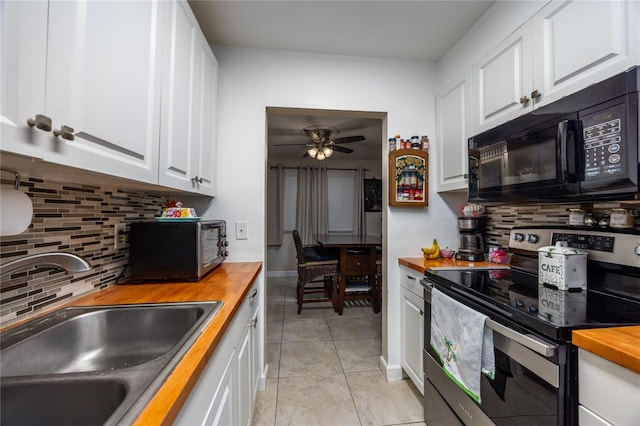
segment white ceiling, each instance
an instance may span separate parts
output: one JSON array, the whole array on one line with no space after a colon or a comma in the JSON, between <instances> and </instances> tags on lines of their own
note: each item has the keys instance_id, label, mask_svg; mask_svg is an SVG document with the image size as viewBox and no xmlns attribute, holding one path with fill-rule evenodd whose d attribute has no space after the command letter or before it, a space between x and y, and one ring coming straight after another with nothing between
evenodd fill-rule
<instances>
[{"instance_id":1,"label":"white ceiling","mask_svg":"<svg viewBox=\"0 0 640 426\"><path fill-rule=\"evenodd\" d=\"M496 1L479 0L355 1L305 0L301 1L250 1L188 0L209 43L213 45L289 50L316 53L412 60L438 61L455 43ZM362 135L368 140L344 145L356 151L349 158L365 159L380 152L379 145L382 141L380 120L355 114L324 113L320 111L278 111L277 117L269 116L269 156L297 158L304 154L304 145L290 148L272 147L277 143L305 143L308 139L301 129L311 125L321 124L336 127L340 132L338 137Z\"/></svg>"}]
</instances>

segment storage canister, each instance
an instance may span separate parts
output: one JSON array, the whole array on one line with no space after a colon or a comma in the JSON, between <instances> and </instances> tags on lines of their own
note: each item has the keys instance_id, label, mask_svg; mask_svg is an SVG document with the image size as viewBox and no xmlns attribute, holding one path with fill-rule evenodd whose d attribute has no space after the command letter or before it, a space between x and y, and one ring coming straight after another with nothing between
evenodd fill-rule
<instances>
[{"instance_id":1,"label":"storage canister","mask_svg":"<svg viewBox=\"0 0 640 426\"><path fill-rule=\"evenodd\" d=\"M635 217L626 209L622 208L611 209L611 212L609 226L616 228L633 228L634 226Z\"/></svg>"},{"instance_id":2,"label":"storage canister","mask_svg":"<svg viewBox=\"0 0 640 426\"><path fill-rule=\"evenodd\" d=\"M569 225L572 226L584 226L585 214L586 214L584 210L583 209L579 209L575 208L577 209L570 209L569 212Z\"/></svg>"},{"instance_id":3,"label":"storage canister","mask_svg":"<svg viewBox=\"0 0 640 426\"><path fill-rule=\"evenodd\" d=\"M557 242L555 246L546 246L538 249L538 283L551 285L561 290L567 290L573 288L580 288L586 291L587 285L587 251L568 247L566 242Z\"/></svg>"}]
</instances>

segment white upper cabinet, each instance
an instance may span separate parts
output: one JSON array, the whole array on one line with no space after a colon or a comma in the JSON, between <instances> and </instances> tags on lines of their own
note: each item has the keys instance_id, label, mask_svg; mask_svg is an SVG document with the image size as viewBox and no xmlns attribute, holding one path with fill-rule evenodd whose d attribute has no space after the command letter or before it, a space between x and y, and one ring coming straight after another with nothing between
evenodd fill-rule
<instances>
[{"instance_id":1,"label":"white upper cabinet","mask_svg":"<svg viewBox=\"0 0 640 426\"><path fill-rule=\"evenodd\" d=\"M640 63L640 27L638 21L638 2L620 1L554 1L543 9L533 19L534 42L533 53L536 63L534 70L535 88L542 94L536 101L537 106L547 104L576 91L614 75Z\"/></svg>"},{"instance_id":2,"label":"white upper cabinet","mask_svg":"<svg viewBox=\"0 0 640 426\"><path fill-rule=\"evenodd\" d=\"M198 25L193 13L186 2L177 1L168 4L167 11L169 28L166 32L164 47L166 54L164 65L162 89L162 120L160 146L160 160L159 183L166 186L214 196L215 189L213 167L215 148L215 130L218 64Z\"/></svg>"},{"instance_id":3,"label":"white upper cabinet","mask_svg":"<svg viewBox=\"0 0 640 426\"><path fill-rule=\"evenodd\" d=\"M573 1L558 0L549 3L526 23L485 56L473 67L474 79L474 133L479 133L597 82L623 71L640 62L639 44L640 32L638 25L638 2L607 1Z\"/></svg>"},{"instance_id":4,"label":"white upper cabinet","mask_svg":"<svg viewBox=\"0 0 640 426\"><path fill-rule=\"evenodd\" d=\"M55 163L146 182L157 182L157 162L160 110L160 83L162 52L162 2L54 1L48 3L10 2L6 9L3 1L3 19L18 27L19 38L15 39L3 29L3 48L17 62L8 64L3 57L3 90L11 94L2 100L8 116L3 119L3 149L40 158ZM27 120L42 114L51 119L51 129L37 130L27 125ZM36 29L35 34L23 34L23 27ZM44 142L31 140L31 134L41 137L45 133ZM14 127L18 136L12 137L10 127ZM41 8L45 10L46 19L42 19ZM32 16L29 9L38 9Z\"/></svg>"},{"instance_id":5,"label":"white upper cabinet","mask_svg":"<svg viewBox=\"0 0 640 426\"><path fill-rule=\"evenodd\" d=\"M0 148L5 151L41 159L58 164L201 194L215 195L214 157L216 149L218 64L186 1L131 1L119 2L96 0L92 1L9 1L0 3L0 29L2 52L0 121L2 133Z\"/></svg>"},{"instance_id":6,"label":"white upper cabinet","mask_svg":"<svg viewBox=\"0 0 640 426\"><path fill-rule=\"evenodd\" d=\"M1 1L0 6L0 123L0 149L36 158L42 158L42 151L50 132L46 117L40 117L38 126L46 129L42 130L35 127L31 127L26 123L30 119L35 120L37 114L44 115L44 103L46 64L47 23L48 3L44 1L19 2L15 1Z\"/></svg>"},{"instance_id":7,"label":"white upper cabinet","mask_svg":"<svg viewBox=\"0 0 640 426\"><path fill-rule=\"evenodd\" d=\"M474 131L481 131L489 129L502 122L507 121L531 110L531 104L529 96L533 76L531 60L530 33L530 27L526 25L519 29L501 43L473 67L473 83L475 90L474 117Z\"/></svg>"},{"instance_id":8,"label":"white upper cabinet","mask_svg":"<svg viewBox=\"0 0 640 426\"><path fill-rule=\"evenodd\" d=\"M471 99L471 69L464 76L454 80L451 84L445 86L437 97L437 106L436 111L438 143L436 144L437 148L438 174L437 172L436 188L438 192L463 189L467 189L467 139L470 135L471 129L472 104Z\"/></svg>"}]
</instances>

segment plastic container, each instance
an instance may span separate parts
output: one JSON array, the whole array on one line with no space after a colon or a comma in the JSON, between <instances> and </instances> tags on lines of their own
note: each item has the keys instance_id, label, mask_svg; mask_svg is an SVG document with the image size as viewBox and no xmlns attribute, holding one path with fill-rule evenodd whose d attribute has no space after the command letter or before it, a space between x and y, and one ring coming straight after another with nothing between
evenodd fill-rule
<instances>
[{"instance_id":1,"label":"plastic container","mask_svg":"<svg viewBox=\"0 0 640 426\"><path fill-rule=\"evenodd\" d=\"M538 249L538 280L539 284L545 284L553 286L561 290L566 290L574 288L587 289L587 251L568 247L566 242L557 242L555 246L546 246Z\"/></svg>"},{"instance_id":2,"label":"plastic container","mask_svg":"<svg viewBox=\"0 0 640 426\"><path fill-rule=\"evenodd\" d=\"M570 209L569 212L569 225L572 226L584 226L585 224L585 217L586 213L585 210L581 209Z\"/></svg>"}]
</instances>

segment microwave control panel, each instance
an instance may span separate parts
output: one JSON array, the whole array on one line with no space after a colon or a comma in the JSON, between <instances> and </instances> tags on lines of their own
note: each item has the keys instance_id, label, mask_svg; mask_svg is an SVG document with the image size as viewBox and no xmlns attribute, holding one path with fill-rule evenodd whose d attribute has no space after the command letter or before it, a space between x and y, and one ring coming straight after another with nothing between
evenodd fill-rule
<instances>
[{"instance_id":1,"label":"microwave control panel","mask_svg":"<svg viewBox=\"0 0 640 426\"><path fill-rule=\"evenodd\" d=\"M585 179L592 179L601 176L613 176L624 172L624 151L622 142L624 109L622 104L594 113L582 118L585 161Z\"/></svg>"}]
</instances>

